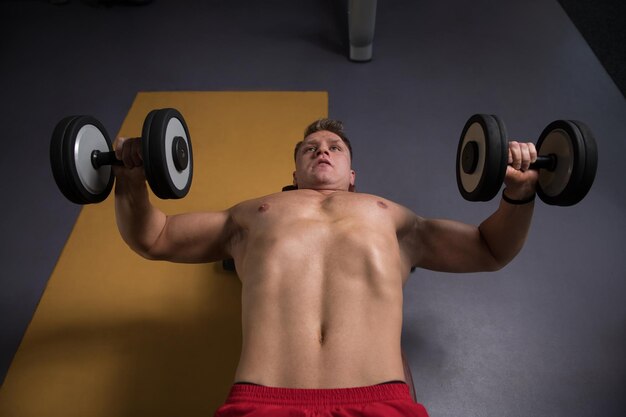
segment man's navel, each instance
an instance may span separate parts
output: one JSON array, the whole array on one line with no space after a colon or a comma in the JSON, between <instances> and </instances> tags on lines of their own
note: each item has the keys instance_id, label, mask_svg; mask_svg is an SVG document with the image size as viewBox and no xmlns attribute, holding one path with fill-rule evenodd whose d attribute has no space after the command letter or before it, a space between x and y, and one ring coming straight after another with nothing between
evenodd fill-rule
<instances>
[{"instance_id":1,"label":"man's navel","mask_svg":"<svg viewBox=\"0 0 626 417\"><path fill-rule=\"evenodd\" d=\"M377 205L382 208L387 210L388 206L385 202L381 201L377 201Z\"/></svg>"},{"instance_id":2,"label":"man's navel","mask_svg":"<svg viewBox=\"0 0 626 417\"><path fill-rule=\"evenodd\" d=\"M318 336L318 341L321 346L322 346L325 344L326 340L326 330L324 326L322 326L320 330L320 332Z\"/></svg>"}]
</instances>

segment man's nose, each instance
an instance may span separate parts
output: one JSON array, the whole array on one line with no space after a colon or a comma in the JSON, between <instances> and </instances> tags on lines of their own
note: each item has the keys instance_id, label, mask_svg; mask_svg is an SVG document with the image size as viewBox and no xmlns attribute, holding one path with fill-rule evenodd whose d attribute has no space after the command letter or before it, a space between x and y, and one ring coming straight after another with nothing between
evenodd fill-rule
<instances>
[{"instance_id":1,"label":"man's nose","mask_svg":"<svg viewBox=\"0 0 626 417\"><path fill-rule=\"evenodd\" d=\"M326 154L327 155L329 154L328 147L324 146L319 146L317 150L316 156L318 156L322 154Z\"/></svg>"}]
</instances>

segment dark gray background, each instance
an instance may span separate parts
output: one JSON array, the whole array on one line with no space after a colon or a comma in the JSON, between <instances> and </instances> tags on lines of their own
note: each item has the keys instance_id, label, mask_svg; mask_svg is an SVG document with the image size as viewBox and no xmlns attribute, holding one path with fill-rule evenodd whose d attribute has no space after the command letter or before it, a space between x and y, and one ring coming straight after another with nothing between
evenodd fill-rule
<instances>
[{"instance_id":1,"label":"dark gray background","mask_svg":"<svg viewBox=\"0 0 626 417\"><path fill-rule=\"evenodd\" d=\"M419 401L426 405L432 416L616 416L626 416L626 256L626 194L621 167L625 156L626 102L617 87L558 2L546 0L503 0L445 1L385 0L379 2L373 62L358 65L347 60L345 1L319 0L238 0L190 1L159 0L143 7L93 7L77 0L58 7L43 1L0 2L0 80L3 151L0 155L1 184L0 377L4 376L80 209L63 198L53 181L48 162L49 137L56 122L68 114L94 114L115 134L137 92L179 90L328 90L331 116L344 120L355 149L358 190L388 197L425 216L479 223L494 210L498 202L468 203L459 196L455 183L454 160L459 133L467 117L476 112L496 113L505 119L512 138L535 140L545 125L557 118L581 119L593 128L599 146L600 162L596 181L588 197L574 208L555 208L539 202L527 245L511 264L498 273L459 275L417 271L406 286L404 346L411 364Z\"/></svg>"}]
</instances>

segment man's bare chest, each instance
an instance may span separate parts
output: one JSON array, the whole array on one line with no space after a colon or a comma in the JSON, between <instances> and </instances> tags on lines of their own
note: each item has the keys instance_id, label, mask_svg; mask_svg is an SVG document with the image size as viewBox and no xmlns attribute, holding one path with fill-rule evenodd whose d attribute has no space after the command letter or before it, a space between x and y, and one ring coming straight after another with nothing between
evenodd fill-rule
<instances>
[{"instance_id":1,"label":"man's bare chest","mask_svg":"<svg viewBox=\"0 0 626 417\"><path fill-rule=\"evenodd\" d=\"M247 202L240 210L238 222L247 232L272 233L279 231L284 233L296 230L301 232L310 228L326 229L337 231L355 229L369 229L378 230L382 233L396 232L398 220L397 206L387 200L372 195L343 192L334 193L329 195L323 195L307 190L302 190L275 194Z\"/></svg>"}]
</instances>

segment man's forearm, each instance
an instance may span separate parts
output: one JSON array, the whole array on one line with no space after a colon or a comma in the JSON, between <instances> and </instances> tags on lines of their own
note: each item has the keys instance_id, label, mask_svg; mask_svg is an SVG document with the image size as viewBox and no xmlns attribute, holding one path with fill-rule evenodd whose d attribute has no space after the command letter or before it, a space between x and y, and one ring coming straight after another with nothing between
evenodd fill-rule
<instances>
[{"instance_id":1,"label":"man's forearm","mask_svg":"<svg viewBox=\"0 0 626 417\"><path fill-rule=\"evenodd\" d=\"M499 266L503 267L511 261L521 250L526 240L528 233L534 209L534 201L525 204L517 205L501 200L498 210L480 225L479 229L482 236Z\"/></svg>"},{"instance_id":2,"label":"man's forearm","mask_svg":"<svg viewBox=\"0 0 626 417\"><path fill-rule=\"evenodd\" d=\"M115 196L116 217L118 228L123 239L134 251L147 258L152 258L150 251L159 237L165 226L166 220L166 215L151 204L149 200L147 187L145 181L141 183L132 183L129 181L120 181L116 181Z\"/></svg>"}]
</instances>

